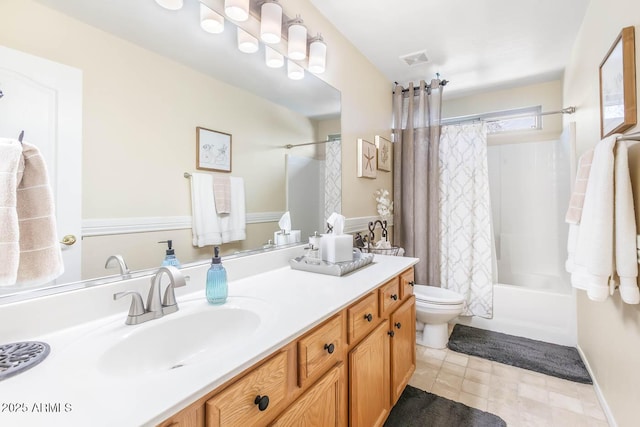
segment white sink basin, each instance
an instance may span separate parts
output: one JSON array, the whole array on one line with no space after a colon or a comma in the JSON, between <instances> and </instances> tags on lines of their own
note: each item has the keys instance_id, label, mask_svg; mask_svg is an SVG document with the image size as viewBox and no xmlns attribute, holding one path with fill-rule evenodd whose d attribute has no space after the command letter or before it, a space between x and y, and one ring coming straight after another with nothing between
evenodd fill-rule
<instances>
[{"instance_id":1,"label":"white sink basin","mask_svg":"<svg viewBox=\"0 0 640 427\"><path fill-rule=\"evenodd\" d=\"M215 362L216 358L223 357L226 348L251 343L251 337L266 324L271 312L268 305L259 300L248 298L230 298L226 304L218 306L210 305L205 301L201 300L181 304L178 312L139 325L118 327L120 334L104 352L98 362L99 369L107 374L133 376L169 371L186 365L203 362Z\"/></svg>"}]
</instances>

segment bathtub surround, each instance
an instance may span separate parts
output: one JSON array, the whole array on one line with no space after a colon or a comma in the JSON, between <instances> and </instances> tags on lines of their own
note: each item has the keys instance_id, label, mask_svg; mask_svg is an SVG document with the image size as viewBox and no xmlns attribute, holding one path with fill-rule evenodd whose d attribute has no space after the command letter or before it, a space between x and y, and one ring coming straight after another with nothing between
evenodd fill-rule
<instances>
[{"instance_id":1,"label":"bathtub surround","mask_svg":"<svg viewBox=\"0 0 640 427\"><path fill-rule=\"evenodd\" d=\"M487 137L486 124L482 123L443 126L440 144L439 186L441 286L464 296L466 300L466 307L461 315L491 318L493 314L493 269L491 223L491 210L487 161Z\"/></svg>"},{"instance_id":2,"label":"bathtub surround","mask_svg":"<svg viewBox=\"0 0 640 427\"><path fill-rule=\"evenodd\" d=\"M471 327L458 324L454 328L449 339L448 348L457 352L480 357L489 360L584 384L592 384L593 382L577 350L573 347L564 346L501 333Z\"/></svg>"},{"instance_id":3,"label":"bathtub surround","mask_svg":"<svg viewBox=\"0 0 640 427\"><path fill-rule=\"evenodd\" d=\"M440 286L439 230L439 218L438 201L439 197L438 180L439 167L438 154L443 86L447 83L435 78L428 85L423 80L416 89L411 82L406 93L402 86L396 86L393 97L393 116L392 129L394 145L394 165L393 196L395 205L394 220L394 245L405 248L406 253L421 260L414 270L416 283Z\"/></svg>"},{"instance_id":4,"label":"bathtub surround","mask_svg":"<svg viewBox=\"0 0 640 427\"><path fill-rule=\"evenodd\" d=\"M407 386L393 409L384 425L386 427L421 427L427 425L433 427L448 427L452 426L461 427L506 427L506 422L498 416L436 395L411 386Z\"/></svg>"}]
</instances>

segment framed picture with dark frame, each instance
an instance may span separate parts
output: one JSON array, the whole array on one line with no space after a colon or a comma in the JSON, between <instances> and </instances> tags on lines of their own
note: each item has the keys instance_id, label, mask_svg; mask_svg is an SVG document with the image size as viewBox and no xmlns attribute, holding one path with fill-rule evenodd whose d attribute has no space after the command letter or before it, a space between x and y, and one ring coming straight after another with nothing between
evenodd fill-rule
<instances>
[{"instance_id":1,"label":"framed picture with dark frame","mask_svg":"<svg viewBox=\"0 0 640 427\"><path fill-rule=\"evenodd\" d=\"M222 132L212 130L201 127L196 127L196 169L201 170L224 172L231 172L232 144L232 135Z\"/></svg>"},{"instance_id":2,"label":"framed picture with dark frame","mask_svg":"<svg viewBox=\"0 0 640 427\"><path fill-rule=\"evenodd\" d=\"M601 139L614 133L620 133L635 125L637 121L637 111L635 67L635 45L634 26L624 27L599 66L600 90L600 103Z\"/></svg>"}]
</instances>

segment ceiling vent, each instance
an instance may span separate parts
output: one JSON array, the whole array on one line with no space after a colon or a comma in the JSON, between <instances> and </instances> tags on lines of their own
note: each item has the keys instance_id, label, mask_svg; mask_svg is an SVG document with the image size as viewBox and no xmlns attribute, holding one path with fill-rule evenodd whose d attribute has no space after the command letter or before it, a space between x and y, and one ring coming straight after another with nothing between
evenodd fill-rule
<instances>
[{"instance_id":1,"label":"ceiling vent","mask_svg":"<svg viewBox=\"0 0 640 427\"><path fill-rule=\"evenodd\" d=\"M425 51L419 51L421 52L416 52L399 57L404 62L409 66L413 66L423 64L429 61Z\"/></svg>"}]
</instances>

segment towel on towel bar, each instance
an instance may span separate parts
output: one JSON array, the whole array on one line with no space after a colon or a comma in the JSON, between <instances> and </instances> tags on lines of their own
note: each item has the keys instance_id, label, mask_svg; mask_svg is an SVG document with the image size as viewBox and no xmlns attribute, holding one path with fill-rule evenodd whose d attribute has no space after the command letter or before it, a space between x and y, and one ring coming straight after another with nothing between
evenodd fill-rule
<instances>
[{"instance_id":1,"label":"towel on towel bar","mask_svg":"<svg viewBox=\"0 0 640 427\"><path fill-rule=\"evenodd\" d=\"M1 224L2 246L6 246L6 251L2 251L4 255L0 261L0 285L23 285L42 284L52 281L65 271L57 236L53 195L49 183L46 165L37 147L25 142L3 139L0 143L2 152L0 169L4 176L0 186ZM17 166L15 162L15 150L16 146L20 150ZM10 171L15 171L15 176L11 176ZM16 265L16 249L18 256Z\"/></svg>"},{"instance_id":2,"label":"towel on towel bar","mask_svg":"<svg viewBox=\"0 0 640 427\"><path fill-rule=\"evenodd\" d=\"M566 214L565 221L570 224L579 224L581 219L588 179L593 159L594 149L589 150L580 157L573 191L570 200L568 209Z\"/></svg>"},{"instance_id":3,"label":"towel on towel bar","mask_svg":"<svg viewBox=\"0 0 640 427\"><path fill-rule=\"evenodd\" d=\"M231 210L231 184L229 176L213 176L213 186L214 198L216 209L217 214L229 214Z\"/></svg>"},{"instance_id":4,"label":"towel on towel bar","mask_svg":"<svg viewBox=\"0 0 640 427\"><path fill-rule=\"evenodd\" d=\"M244 182L242 178L230 177L231 202L229 214L221 215L217 213L213 188L213 176L205 173L193 173L191 177L192 207L192 229L193 237L192 242L194 246L201 247L212 245L217 245L228 242L246 239L246 222L245 201Z\"/></svg>"}]
</instances>

